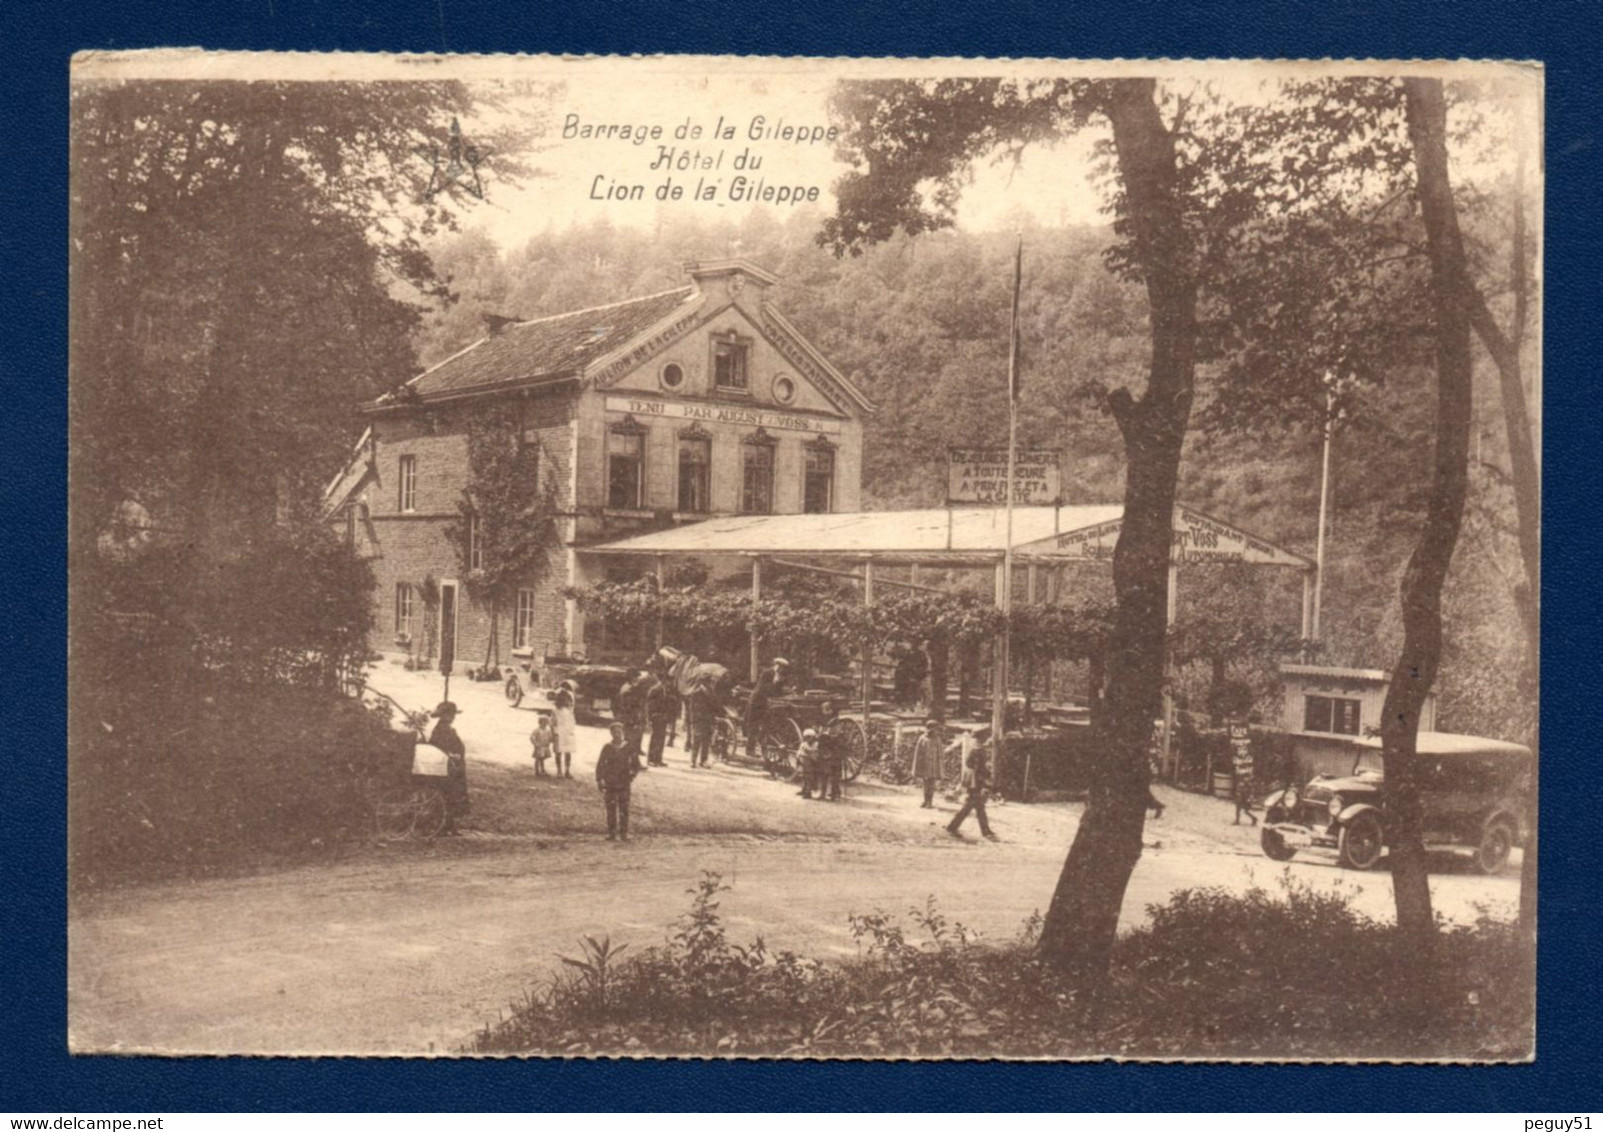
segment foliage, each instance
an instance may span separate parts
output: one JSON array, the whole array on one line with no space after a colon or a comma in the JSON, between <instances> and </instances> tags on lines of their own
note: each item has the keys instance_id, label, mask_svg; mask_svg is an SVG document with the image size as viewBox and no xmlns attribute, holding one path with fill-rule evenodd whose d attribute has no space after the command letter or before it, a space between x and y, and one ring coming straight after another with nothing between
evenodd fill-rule
<instances>
[{"instance_id":1,"label":"foliage","mask_svg":"<svg viewBox=\"0 0 1603 1132\"><path fill-rule=\"evenodd\" d=\"M321 526L274 528L219 564L193 544L154 546L118 562L94 560L76 580L86 596L76 611L81 629L72 639L72 669L83 681L140 686L171 681L196 686L248 686L293 685L330 693L360 682L368 658L367 637L372 626L374 582L371 565Z\"/></svg>"},{"instance_id":2,"label":"foliage","mask_svg":"<svg viewBox=\"0 0 1603 1132\"><path fill-rule=\"evenodd\" d=\"M123 500L140 500L164 525L227 548L237 535L272 522L275 507L312 515L327 476L349 450L353 407L413 370L408 336L418 310L405 296L438 290L422 241L454 223L458 204L447 194L424 197L431 169L413 150L442 141L454 116L472 125L503 102L497 89L454 82L83 82L72 86L72 321L73 548L82 553ZM526 125L488 135L498 178L522 176Z\"/></svg>"},{"instance_id":3,"label":"foliage","mask_svg":"<svg viewBox=\"0 0 1603 1132\"><path fill-rule=\"evenodd\" d=\"M530 585L547 568L559 506L556 485L539 474L539 447L524 441L517 406L501 402L479 409L465 420L469 476L458 504L459 518L446 527L443 534L453 548L469 594L490 608L493 626L489 638L491 650L498 648L499 634L493 627L501 606L512 599L518 587Z\"/></svg>"},{"instance_id":4,"label":"foliage","mask_svg":"<svg viewBox=\"0 0 1603 1132\"><path fill-rule=\"evenodd\" d=\"M1383 975L1389 966L1411 962L1392 929L1353 912L1346 895L1319 893L1286 880L1279 898L1259 888L1237 895L1217 889L1186 890L1149 909L1150 923L1118 941L1109 979L1097 996L1077 991L1031 956L1042 917L1032 916L1015 942L991 946L929 901L908 910L909 924L878 910L848 918L859 955L843 964L768 949L760 938L745 948L728 943L718 911L718 895L729 890L716 873L705 873L694 890L692 907L667 943L606 966L607 994L599 995L593 975L561 972L476 1036L475 1052L775 1056L1233 1057L1316 1058L1361 1057L1522 1059L1532 1047L1535 956L1515 931L1490 921L1448 933L1434 967L1412 973L1430 986L1438 1009L1427 1029L1415 1029L1387 993Z\"/></svg>"},{"instance_id":5,"label":"foliage","mask_svg":"<svg viewBox=\"0 0 1603 1132\"><path fill-rule=\"evenodd\" d=\"M70 750L70 878L80 888L173 875L197 875L277 856L294 857L330 851L343 841L366 834L372 815L360 785L373 759L395 751L396 736L381 717L350 698L280 685L246 687L169 682L143 686L120 682L75 691Z\"/></svg>"}]
</instances>

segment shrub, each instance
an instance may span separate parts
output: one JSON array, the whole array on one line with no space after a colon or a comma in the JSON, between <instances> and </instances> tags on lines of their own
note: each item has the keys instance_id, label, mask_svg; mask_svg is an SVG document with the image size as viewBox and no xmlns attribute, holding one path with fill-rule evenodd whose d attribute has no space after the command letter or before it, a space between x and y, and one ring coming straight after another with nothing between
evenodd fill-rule
<instances>
[{"instance_id":1,"label":"shrub","mask_svg":"<svg viewBox=\"0 0 1603 1132\"><path fill-rule=\"evenodd\" d=\"M1512 928L1490 923L1443 933L1434 966L1425 970L1398 952L1394 930L1355 913L1344 895L1320 893L1288 883L1278 898L1258 888L1240 896L1217 889L1184 890L1151 911L1151 923L1119 940L1110 979L1093 998L1078 992L1037 961L1032 950L1041 923L1037 913L1008 945L990 946L940 912L932 899L909 911L910 927L881 911L849 917L859 956L831 965L786 952L770 953L760 938L745 948L728 943L718 915L718 895L727 890L716 873L706 873L668 944L619 960L620 947L588 939L582 958L476 1036L477 1052L701 1054L825 1057L866 1056L1414 1058L1467 1057L1513 1060L1529 1055L1535 970L1529 947ZM1387 993L1400 973L1425 981L1435 1008L1423 1027Z\"/></svg>"},{"instance_id":2,"label":"shrub","mask_svg":"<svg viewBox=\"0 0 1603 1132\"><path fill-rule=\"evenodd\" d=\"M384 720L352 698L272 685L248 689L223 685L146 689L134 697L102 691L75 706L75 740L72 745L70 842L71 880L79 887L128 878L202 870L262 854L304 852L366 831L370 811L360 783L372 760L399 740Z\"/></svg>"}]
</instances>

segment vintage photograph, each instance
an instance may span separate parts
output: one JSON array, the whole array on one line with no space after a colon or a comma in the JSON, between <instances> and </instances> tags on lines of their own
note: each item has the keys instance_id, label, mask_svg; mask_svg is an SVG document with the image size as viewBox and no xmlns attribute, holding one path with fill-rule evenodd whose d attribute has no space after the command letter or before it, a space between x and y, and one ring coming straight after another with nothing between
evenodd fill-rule
<instances>
[{"instance_id":1,"label":"vintage photograph","mask_svg":"<svg viewBox=\"0 0 1603 1132\"><path fill-rule=\"evenodd\" d=\"M982 60L239 54L181 50L79 54L71 75L68 1046L77 1054L1525 1062L1535 1049L1544 72L1537 63Z\"/></svg>"}]
</instances>

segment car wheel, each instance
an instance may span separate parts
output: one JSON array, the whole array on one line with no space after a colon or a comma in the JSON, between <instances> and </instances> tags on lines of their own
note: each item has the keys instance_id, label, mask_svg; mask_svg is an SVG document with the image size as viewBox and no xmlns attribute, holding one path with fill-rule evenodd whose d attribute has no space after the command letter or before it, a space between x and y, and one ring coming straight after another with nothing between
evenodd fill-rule
<instances>
[{"instance_id":1,"label":"car wheel","mask_svg":"<svg viewBox=\"0 0 1603 1132\"><path fill-rule=\"evenodd\" d=\"M1263 828L1260 837L1261 847L1266 856L1276 861L1289 861L1294 857L1297 851L1295 847L1288 845L1284 838L1278 831L1268 828Z\"/></svg>"},{"instance_id":2,"label":"car wheel","mask_svg":"<svg viewBox=\"0 0 1603 1132\"><path fill-rule=\"evenodd\" d=\"M1379 860L1383 849L1383 831L1379 819L1372 813L1361 813L1341 828L1338 841L1338 854L1341 864L1346 867L1359 870L1366 870L1374 867Z\"/></svg>"},{"instance_id":3,"label":"car wheel","mask_svg":"<svg viewBox=\"0 0 1603 1132\"><path fill-rule=\"evenodd\" d=\"M1478 869L1486 875L1494 875L1504 868L1511 852L1516 835L1510 823L1502 819L1491 821L1484 829L1480 843L1475 852L1475 862Z\"/></svg>"}]
</instances>

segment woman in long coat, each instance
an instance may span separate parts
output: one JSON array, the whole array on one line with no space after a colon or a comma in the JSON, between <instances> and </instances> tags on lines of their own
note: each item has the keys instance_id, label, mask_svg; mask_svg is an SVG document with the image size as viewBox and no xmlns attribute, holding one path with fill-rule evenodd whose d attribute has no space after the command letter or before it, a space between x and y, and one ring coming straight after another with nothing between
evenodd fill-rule
<instances>
[{"instance_id":1,"label":"woman in long coat","mask_svg":"<svg viewBox=\"0 0 1603 1132\"><path fill-rule=\"evenodd\" d=\"M563 681L553 697L555 732L556 776L572 778L571 765L576 743L575 687L571 682Z\"/></svg>"}]
</instances>

